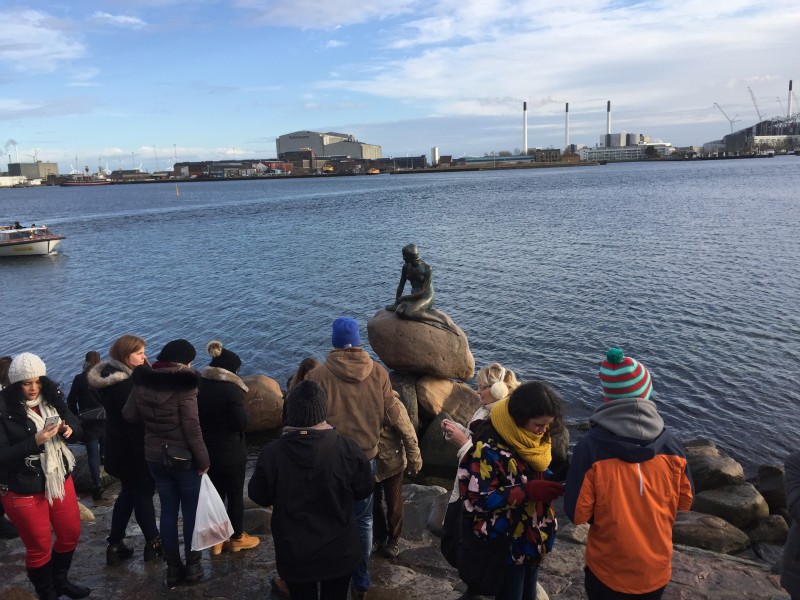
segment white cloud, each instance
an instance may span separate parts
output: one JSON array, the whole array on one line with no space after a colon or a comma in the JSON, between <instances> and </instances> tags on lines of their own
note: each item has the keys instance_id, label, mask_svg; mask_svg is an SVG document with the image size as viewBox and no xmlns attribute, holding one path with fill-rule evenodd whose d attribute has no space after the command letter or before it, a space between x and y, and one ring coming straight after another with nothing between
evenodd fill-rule
<instances>
[{"instance_id":1,"label":"white cloud","mask_svg":"<svg viewBox=\"0 0 800 600\"><path fill-rule=\"evenodd\" d=\"M97 11L92 15L91 20L104 24L133 29L139 29L144 27L148 24L140 18L136 17L121 15L113 15L109 13Z\"/></svg>"},{"instance_id":2,"label":"white cloud","mask_svg":"<svg viewBox=\"0 0 800 600\"><path fill-rule=\"evenodd\" d=\"M345 46L346 44L347 43L337 40L330 40L326 43L325 47L328 49L333 49Z\"/></svg>"},{"instance_id":3,"label":"white cloud","mask_svg":"<svg viewBox=\"0 0 800 600\"><path fill-rule=\"evenodd\" d=\"M398 2L394 0L375 0L366 3L361 0L338 0L326 2L315 0L295 0L291 2L271 0L234 0L233 5L246 12L250 21L259 25L329 30L342 26L360 24L376 19L384 19L410 13L416 10L415 6L422 2Z\"/></svg>"},{"instance_id":4,"label":"white cloud","mask_svg":"<svg viewBox=\"0 0 800 600\"><path fill-rule=\"evenodd\" d=\"M81 41L67 29L64 23L45 13L34 10L0 11L0 22L3 28L0 43L0 62L18 71L42 71L47 72L55 70L64 62L82 57L85 53L85 49Z\"/></svg>"}]
</instances>

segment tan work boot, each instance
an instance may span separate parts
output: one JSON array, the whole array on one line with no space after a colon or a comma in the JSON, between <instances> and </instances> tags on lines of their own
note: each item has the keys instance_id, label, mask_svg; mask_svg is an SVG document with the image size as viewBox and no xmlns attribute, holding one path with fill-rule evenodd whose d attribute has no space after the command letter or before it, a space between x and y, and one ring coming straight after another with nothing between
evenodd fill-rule
<instances>
[{"instance_id":1,"label":"tan work boot","mask_svg":"<svg viewBox=\"0 0 800 600\"><path fill-rule=\"evenodd\" d=\"M221 542L212 546L209 549L211 557L212 556L217 556L221 554L222 552L224 543Z\"/></svg>"},{"instance_id":2,"label":"tan work boot","mask_svg":"<svg viewBox=\"0 0 800 600\"><path fill-rule=\"evenodd\" d=\"M259 545L260 539L255 536L250 536L244 531L239 539L231 538L229 541L231 552L237 552L241 550L251 549Z\"/></svg>"}]
</instances>

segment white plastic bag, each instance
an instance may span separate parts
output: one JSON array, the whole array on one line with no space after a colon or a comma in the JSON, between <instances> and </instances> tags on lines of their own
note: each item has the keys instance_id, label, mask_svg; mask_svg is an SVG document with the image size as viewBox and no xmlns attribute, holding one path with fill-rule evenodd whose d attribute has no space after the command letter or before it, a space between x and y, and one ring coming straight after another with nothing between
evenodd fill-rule
<instances>
[{"instance_id":1,"label":"white plastic bag","mask_svg":"<svg viewBox=\"0 0 800 600\"><path fill-rule=\"evenodd\" d=\"M203 474L201 478L201 484L196 513L196 517L191 546L193 551L199 551L228 540L234 531L223 502L216 489L207 474Z\"/></svg>"}]
</instances>

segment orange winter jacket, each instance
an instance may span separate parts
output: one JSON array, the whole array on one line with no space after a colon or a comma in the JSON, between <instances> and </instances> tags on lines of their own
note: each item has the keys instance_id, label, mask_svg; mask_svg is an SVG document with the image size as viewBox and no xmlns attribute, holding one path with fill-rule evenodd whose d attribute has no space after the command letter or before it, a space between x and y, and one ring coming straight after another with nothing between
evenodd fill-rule
<instances>
[{"instance_id":1,"label":"orange winter jacket","mask_svg":"<svg viewBox=\"0 0 800 600\"><path fill-rule=\"evenodd\" d=\"M683 448L665 428L652 400L618 399L605 404L596 411L590 421L592 426L587 436L576 445L567 478L564 507L568 516L575 524L590 523L586 552L586 564L595 576L612 590L627 594L643 594L659 589L668 583L671 577L672 529L678 510L689 511L692 501L692 484Z\"/></svg>"}]
</instances>

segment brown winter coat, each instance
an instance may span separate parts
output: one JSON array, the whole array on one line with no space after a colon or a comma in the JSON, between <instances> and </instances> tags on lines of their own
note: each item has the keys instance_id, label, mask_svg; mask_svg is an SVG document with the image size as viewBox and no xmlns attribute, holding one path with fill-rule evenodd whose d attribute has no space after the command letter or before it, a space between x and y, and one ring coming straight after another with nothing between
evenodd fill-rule
<instances>
[{"instance_id":1,"label":"brown winter coat","mask_svg":"<svg viewBox=\"0 0 800 600\"><path fill-rule=\"evenodd\" d=\"M388 411L390 420L394 421L394 425L387 425L382 428L378 446L376 482L380 482L408 468L409 472L415 474L422 470L422 461L416 432L411 422L405 407L399 399L395 399Z\"/></svg>"},{"instance_id":2,"label":"brown winter coat","mask_svg":"<svg viewBox=\"0 0 800 600\"><path fill-rule=\"evenodd\" d=\"M347 349L335 349L329 353L324 363L311 371L306 378L321 385L325 392L328 400L328 412L327 421L336 428L338 432L354 440L370 460L377 455L380 432L385 420L392 426L394 421L389 413L389 409L395 400L386 369L372 360L368 354L360 348Z\"/></svg>"}]
</instances>

